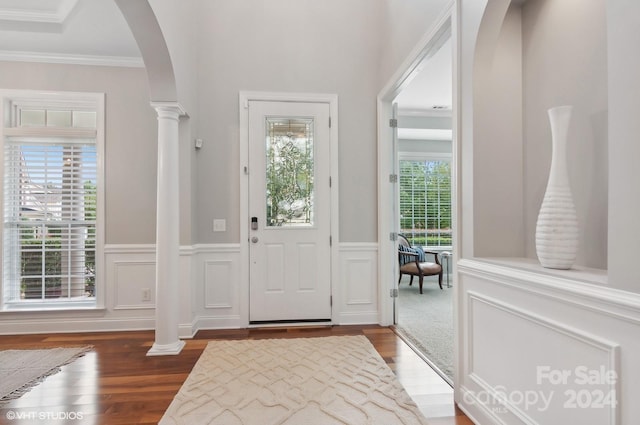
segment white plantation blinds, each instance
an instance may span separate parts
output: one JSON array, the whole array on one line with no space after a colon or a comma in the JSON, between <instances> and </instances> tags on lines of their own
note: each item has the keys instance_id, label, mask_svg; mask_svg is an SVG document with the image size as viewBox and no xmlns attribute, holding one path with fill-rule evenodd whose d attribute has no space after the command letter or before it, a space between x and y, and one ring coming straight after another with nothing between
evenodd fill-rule
<instances>
[{"instance_id":1,"label":"white plantation blinds","mask_svg":"<svg viewBox=\"0 0 640 425\"><path fill-rule=\"evenodd\" d=\"M400 232L408 237L412 245L427 246L451 246L452 242L451 223L451 181L450 160L401 160L399 177L400 185Z\"/></svg>"},{"instance_id":2,"label":"white plantation blinds","mask_svg":"<svg viewBox=\"0 0 640 425\"><path fill-rule=\"evenodd\" d=\"M25 110L25 117L16 109L15 126L5 133L3 144L4 167L3 180L3 251L4 303L65 302L95 300L95 276L97 208L97 154L95 137L86 137L93 133L86 130L89 125L95 126L95 111L68 112L40 110ZM73 128L74 121L84 123L81 133ZM74 120L75 115L86 118L90 119ZM57 127L48 133L47 127ZM66 125L69 130L58 131Z\"/></svg>"}]
</instances>

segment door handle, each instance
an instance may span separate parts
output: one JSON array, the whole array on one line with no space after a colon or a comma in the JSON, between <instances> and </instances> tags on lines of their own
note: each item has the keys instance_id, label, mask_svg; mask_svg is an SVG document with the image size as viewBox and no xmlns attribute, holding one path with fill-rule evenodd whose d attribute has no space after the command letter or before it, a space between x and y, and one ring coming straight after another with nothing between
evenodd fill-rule
<instances>
[{"instance_id":1,"label":"door handle","mask_svg":"<svg viewBox=\"0 0 640 425\"><path fill-rule=\"evenodd\" d=\"M256 243L257 243L259 239L257 239L259 238L255 236L251 238L251 242L255 244Z\"/></svg>"}]
</instances>

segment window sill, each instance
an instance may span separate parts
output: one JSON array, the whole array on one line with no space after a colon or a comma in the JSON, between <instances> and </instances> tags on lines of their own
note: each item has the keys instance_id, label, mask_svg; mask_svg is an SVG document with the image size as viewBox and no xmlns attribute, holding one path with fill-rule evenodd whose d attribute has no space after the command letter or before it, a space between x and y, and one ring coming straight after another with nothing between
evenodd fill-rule
<instances>
[{"instance_id":1,"label":"window sill","mask_svg":"<svg viewBox=\"0 0 640 425\"><path fill-rule=\"evenodd\" d=\"M104 307L99 305L94 301L66 302L47 302L35 301L33 302L7 303L0 309L0 313L31 313L48 312L81 311L88 311L92 312L104 310Z\"/></svg>"}]
</instances>

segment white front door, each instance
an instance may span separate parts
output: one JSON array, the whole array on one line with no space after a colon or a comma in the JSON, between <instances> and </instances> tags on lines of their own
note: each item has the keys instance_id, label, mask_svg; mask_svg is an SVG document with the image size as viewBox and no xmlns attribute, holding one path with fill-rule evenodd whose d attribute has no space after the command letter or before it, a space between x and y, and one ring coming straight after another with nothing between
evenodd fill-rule
<instances>
[{"instance_id":1,"label":"white front door","mask_svg":"<svg viewBox=\"0 0 640 425\"><path fill-rule=\"evenodd\" d=\"M327 321L331 319L330 176L330 156L329 103L263 101L249 101L249 210L250 302L249 323L285 321Z\"/></svg>"}]
</instances>

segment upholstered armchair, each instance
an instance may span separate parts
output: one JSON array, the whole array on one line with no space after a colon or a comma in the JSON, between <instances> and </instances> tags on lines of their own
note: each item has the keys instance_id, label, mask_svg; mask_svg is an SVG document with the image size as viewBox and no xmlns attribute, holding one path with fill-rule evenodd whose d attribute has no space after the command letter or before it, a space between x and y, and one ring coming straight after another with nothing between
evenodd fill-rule
<instances>
[{"instance_id":1,"label":"upholstered armchair","mask_svg":"<svg viewBox=\"0 0 640 425\"><path fill-rule=\"evenodd\" d=\"M438 281L440 289L443 289L442 285L443 269L439 259L439 253L432 251L423 251L422 248L411 246L406 237L399 235L398 240L398 251L399 269L400 273L399 282L405 274L411 276L409 285L412 285L414 276L418 276L419 282L419 290L421 295L423 292L423 280L425 276L438 275ZM426 254L434 256L435 262L430 262L426 261Z\"/></svg>"}]
</instances>

